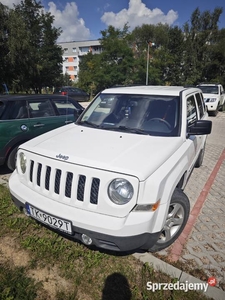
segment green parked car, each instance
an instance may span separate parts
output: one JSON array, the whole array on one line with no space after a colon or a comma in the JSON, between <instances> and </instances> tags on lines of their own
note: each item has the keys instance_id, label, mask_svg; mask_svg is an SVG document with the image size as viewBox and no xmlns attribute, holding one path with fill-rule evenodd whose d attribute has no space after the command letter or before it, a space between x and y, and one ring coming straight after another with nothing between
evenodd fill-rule
<instances>
[{"instance_id":1,"label":"green parked car","mask_svg":"<svg viewBox=\"0 0 225 300\"><path fill-rule=\"evenodd\" d=\"M81 114L84 109L78 102L71 98L67 97L65 102L65 96L51 95L29 95L25 96L2 96L0 99L0 166L6 163L9 169L14 170L15 168L15 159L18 146L23 143L37 136L54 129L72 122Z\"/></svg>"}]
</instances>

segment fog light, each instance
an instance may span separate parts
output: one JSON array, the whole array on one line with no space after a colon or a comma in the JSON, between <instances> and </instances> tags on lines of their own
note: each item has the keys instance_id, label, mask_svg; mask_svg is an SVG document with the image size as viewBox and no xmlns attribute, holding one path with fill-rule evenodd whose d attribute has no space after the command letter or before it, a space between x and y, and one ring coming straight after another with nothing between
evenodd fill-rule
<instances>
[{"instance_id":1,"label":"fog light","mask_svg":"<svg viewBox=\"0 0 225 300\"><path fill-rule=\"evenodd\" d=\"M23 211L26 216L30 217L29 213L27 212L26 208L23 208Z\"/></svg>"},{"instance_id":2,"label":"fog light","mask_svg":"<svg viewBox=\"0 0 225 300\"><path fill-rule=\"evenodd\" d=\"M83 243L87 245L91 245L92 243L92 239L88 236L86 234L82 234L81 236Z\"/></svg>"}]
</instances>

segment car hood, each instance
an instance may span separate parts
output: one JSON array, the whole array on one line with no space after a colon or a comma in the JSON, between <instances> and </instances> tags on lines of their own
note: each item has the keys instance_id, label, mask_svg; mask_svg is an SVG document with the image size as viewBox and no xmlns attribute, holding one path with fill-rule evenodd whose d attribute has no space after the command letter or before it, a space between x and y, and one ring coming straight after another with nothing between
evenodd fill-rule
<instances>
[{"instance_id":1,"label":"car hood","mask_svg":"<svg viewBox=\"0 0 225 300\"><path fill-rule=\"evenodd\" d=\"M144 180L156 170L182 145L183 141L181 137L160 137L104 130L81 126L74 124L70 124L42 135L31 140L20 146L20 148L48 157L76 164L134 176L139 178L140 181Z\"/></svg>"},{"instance_id":2,"label":"car hood","mask_svg":"<svg viewBox=\"0 0 225 300\"><path fill-rule=\"evenodd\" d=\"M219 95L217 94L208 93L210 94L206 93L204 93L203 95L204 99L213 98L219 98Z\"/></svg>"}]
</instances>

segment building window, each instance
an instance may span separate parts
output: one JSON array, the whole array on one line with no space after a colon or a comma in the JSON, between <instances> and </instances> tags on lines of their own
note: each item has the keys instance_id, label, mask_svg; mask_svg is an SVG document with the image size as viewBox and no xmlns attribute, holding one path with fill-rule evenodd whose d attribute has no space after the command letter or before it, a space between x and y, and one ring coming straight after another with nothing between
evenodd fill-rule
<instances>
[{"instance_id":1,"label":"building window","mask_svg":"<svg viewBox=\"0 0 225 300\"><path fill-rule=\"evenodd\" d=\"M64 49L64 53L68 53L68 48L64 48L63 51Z\"/></svg>"},{"instance_id":2,"label":"building window","mask_svg":"<svg viewBox=\"0 0 225 300\"><path fill-rule=\"evenodd\" d=\"M73 54L75 52L77 52L76 48L73 48L72 50Z\"/></svg>"},{"instance_id":3,"label":"building window","mask_svg":"<svg viewBox=\"0 0 225 300\"><path fill-rule=\"evenodd\" d=\"M80 51L83 52L89 52L89 47L80 47Z\"/></svg>"},{"instance_id":4,"label":"building window","mask_svg":"<svg viewBox=\"0 0 225 300\"><path fill-rule=\"evenodd\" d=\"M65 57L64 60L64 62L68 62L68 57Z\"/></svg>"}]
</instances>

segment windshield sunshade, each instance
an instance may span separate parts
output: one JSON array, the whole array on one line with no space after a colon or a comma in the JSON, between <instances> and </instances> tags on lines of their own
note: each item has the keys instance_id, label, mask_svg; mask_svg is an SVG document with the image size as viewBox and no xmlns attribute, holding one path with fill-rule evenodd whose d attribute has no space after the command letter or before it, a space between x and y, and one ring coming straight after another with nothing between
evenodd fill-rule
<instances>
[{"instance_id":1,"label":"windshield sunshade","mask_svg":"<svg viewBox=\"0 0 225 300\"><path fill-rule=\"evenodd\" d=\"M180 100L178 96L150 95L138 95L120 94L116 95L108 94L100 94L76 124L107 130L112 130L137 134L143 134L159 136L177 136L179 131L179 124Z\"/></svg>"}]
</instances>

